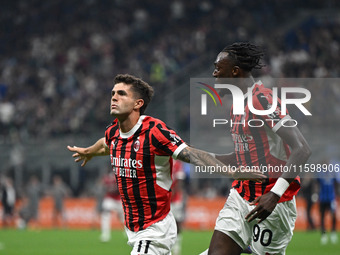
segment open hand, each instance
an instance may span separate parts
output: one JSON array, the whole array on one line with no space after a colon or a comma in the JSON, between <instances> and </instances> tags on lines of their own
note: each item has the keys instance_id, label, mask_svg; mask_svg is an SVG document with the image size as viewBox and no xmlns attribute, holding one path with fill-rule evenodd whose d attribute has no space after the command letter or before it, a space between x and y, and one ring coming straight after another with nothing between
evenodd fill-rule
<instances>
[{"instance_id":1,"label":"open hand","mask_svg":"<svg viewBox=\"0 0 340 255\"><path fill-rule=\"evenodd\" d=\"M72 156L74 159L75 157L75 162L83 161L81 165L82 167L86 165L87 162L91 160L93 156L88 154L87 150L88 149L79 147L73 146L74 147L68 146L67 145L68 150L72 151L70 152L75 152Z\"/></svg>"}]
</instances>

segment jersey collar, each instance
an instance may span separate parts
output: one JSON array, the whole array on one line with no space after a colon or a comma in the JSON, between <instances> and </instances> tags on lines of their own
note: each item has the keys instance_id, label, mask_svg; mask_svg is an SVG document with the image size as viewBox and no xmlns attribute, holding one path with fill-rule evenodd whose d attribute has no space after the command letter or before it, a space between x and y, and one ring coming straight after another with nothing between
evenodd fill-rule
<instances>
[{"instance_id":1,"label":"jersey collar","mask_svg":"<svg viewBox=\"0 0 340 255\"><path fill-rule=\"evenodd\" d=\"M252 92L256 85L262 85L262 81L260 80L256 82L252 85L251 89L251 93ZM244 95L244 99L246 99L249 95L249 91Z\"/></svg>"},{"instance_id":2,"label":"jersey collar","mask_svg":"<svg viewBox=\"0 0 340 255\"><path fill-rule=\"evenodd\" d=\"M142 124L143 121L146 116L147 115L141 115L134 127L129 131L125 133L123 133L119 128L120 136L124 139L126 139L130 137L139 129Z\"/></svg>"}]
</instances>

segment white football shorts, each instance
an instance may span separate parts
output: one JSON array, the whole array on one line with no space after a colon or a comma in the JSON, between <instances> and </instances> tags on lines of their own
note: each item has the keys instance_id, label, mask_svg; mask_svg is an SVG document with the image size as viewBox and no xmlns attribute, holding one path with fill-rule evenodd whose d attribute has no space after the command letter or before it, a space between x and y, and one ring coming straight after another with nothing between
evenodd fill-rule
<instances>
[{"instance_id":1,"label":"white football shorts","mask_svg":"<svg viewBox=\"0 0 340 255\"><path fill-rule=\"evenodd\" d=\"M249 223L245 220L245 216L256 206L250 206L248 201L244 200L235 189L231 189L229 196L216 221L215 229L231 237L241 248L245 249L249 245L254 254L285 254L285 251L293 235L293 232L297 215L296 210L295 197L291 200L277 204L273 212L269 215L267 219L258 224L258 218Z\"/></svg>"},{"instance_id":2,"label":"white football shorts","mask_svg":"<svg viewBox=\"0 0 340 255\"><path fill-rule=\"evenodd\" d=\"M171 254L171 250L176 241L177 235L177 228L174 216L170 211L168 215L162 220L153 224L145 229L137 232L134 232L125 227L125 229L128 239L128 244L133 247L130 255L141 255L145 254L152 255L167 255Z\"/></svg>"}]
</instances>

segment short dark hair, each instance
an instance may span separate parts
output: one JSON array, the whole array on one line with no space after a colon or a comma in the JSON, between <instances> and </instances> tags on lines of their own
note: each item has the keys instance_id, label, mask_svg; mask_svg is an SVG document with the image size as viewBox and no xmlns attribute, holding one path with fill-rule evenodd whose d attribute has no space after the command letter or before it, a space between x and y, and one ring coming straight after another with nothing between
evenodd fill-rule
<instances>
[{"instance_id":1,"label":"short dark hair","mask_svg":"<svg viewBox=\"0 0 340 255\"><path fill-rule=\"evenodd\" d=\"M255 68L256 69L261 69L264 65L260 63L260 61L263 57L264 56L264 52L262 48L256 45L252 44L248 42L237 42L225 47L222 51L223 52L227 52L231 58L235 60L235 65L237 65L244 70L248 72Z\"/></svg>"},{"instance_id":2,"label":"short dark hair","mask_svg":"<svg viewBox=\"0 0 340 255\"><path fill-rule=\"evenodd\" d=\"M144 104L140 109L140 114L143 115L147 107L153 96L154 92L153 88L146 82L141 79L129 74L117 74L114 80L114 84L120 83L124 83L132 86L132 89L138 96L139 97L144 100Z\"/></svg>"}]
</instances>

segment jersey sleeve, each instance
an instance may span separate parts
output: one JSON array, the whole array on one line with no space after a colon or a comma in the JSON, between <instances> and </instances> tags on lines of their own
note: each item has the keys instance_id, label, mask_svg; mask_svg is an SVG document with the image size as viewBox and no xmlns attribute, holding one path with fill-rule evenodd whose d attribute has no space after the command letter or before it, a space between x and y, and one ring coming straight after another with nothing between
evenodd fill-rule
<instances>
[{"instance_id":1,"label":"jersey sleeve","mask_svg":"<svg viewBox=\"0 0 340 255\"><path fill-rule=\"evenodd\" d=\"M260 117L275 133L282 125L286 120L291 119L287 111L284 113L282 113L281 106L281 100L278 96L276 109L271 114L263 115L257 115L257 117ZM273 102L273 98L272 93L268 93L266 90L266 92L255 94L252 99L254 108L258 110L266 110L271 109Z\"/></svg>"},{"instance_id":2,"label":"jersey sleeve","mask_svg":"<svg viewBox=\"0 0 340 255\"><path fill-rule=\"evenodd\" d=\"M168 127L163 123L159 123L153 128L152 137L152 143L155 148L155 153L158 155L167 156L165 155L171 156L175 159L176 159L179 153L187 146L184 142L176 133L176 132Z\"/></svg>"}]
</instances>

